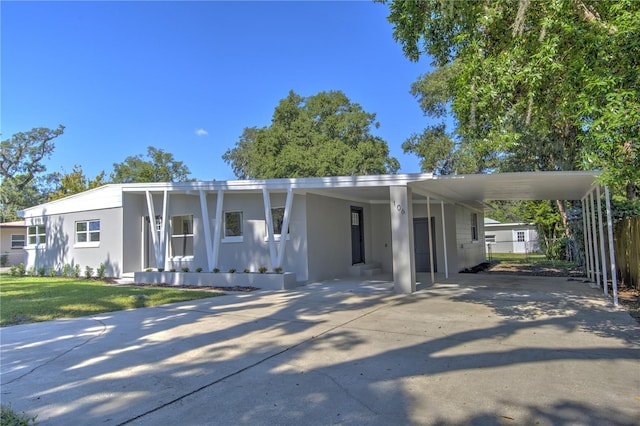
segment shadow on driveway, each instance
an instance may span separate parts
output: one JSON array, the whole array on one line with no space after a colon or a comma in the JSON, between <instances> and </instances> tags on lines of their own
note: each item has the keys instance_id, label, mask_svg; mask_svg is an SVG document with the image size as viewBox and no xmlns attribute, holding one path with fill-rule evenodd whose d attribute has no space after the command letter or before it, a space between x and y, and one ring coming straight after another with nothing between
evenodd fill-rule
<instances>
[{"instance_id":1,"label":"shadow on driveway","mask_svg":"<svg viewBox=\"0 0 640 426\"><path fill-rule=\"evenodd\" d=\"M343 281L319 283L287 292L254 292L68 320L2 328L2 401L38 417L39 424L333 424L564 424L636 424L640 410L640 327L627 313L614 308L596 291L584 284L552 279L459 275L407 296L391 294L388 283Z\"/></svg>"}]
</instances>

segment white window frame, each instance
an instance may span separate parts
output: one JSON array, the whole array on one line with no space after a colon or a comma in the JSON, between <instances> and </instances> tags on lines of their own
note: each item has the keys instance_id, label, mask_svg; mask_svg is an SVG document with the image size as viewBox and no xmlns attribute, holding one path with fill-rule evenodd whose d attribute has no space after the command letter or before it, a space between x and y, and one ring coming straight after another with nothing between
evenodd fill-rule
<instances>
[{"instance_id":1,"label":"white window frame","mask_svg":"<svg viewBox=\"0 0 640 426\"><path fill-rule=\"evenodd\" d=\"M25 234L11 234L11 249L22 249L27 246L26 245L27 239ZM14 238L17 237L21 237L21 240L19 239ZM18 245L17 244L18 242L22 243Z\"/></svg>"},{"instance_id":2,"label":"white window frame","mask_svg":"<svg viewBox=\"0 0 640 426\"><path fill-rule=\"evenodd\" d=\"M222 242L226 243L243 242L244 240L243 212L240 210L232 210L228 211L223 211L223 230L224 234L222 240ZM240 231L240 235L227 235L227 215L230 214L235 214L233 213L239 214L240 217L239 221Z\"/></svg>"},{"instance_id":3,"label":"white window frame","mask_svg":"<svg viewBox=\"0 0 640 426\"><path fill-rule=\"evenodd\" d=\"M496 235L494 234L492 235L485 235L485 242L488 243L496 243Z\"/></svg>"},{"instance_id":4,"label":"white window frame","mask_svg":"<svg viewBox=\"0 0 640 426\"><path fill-rule=\"evenodd\" d=\"M282 226L282 221L284 220L284 216L285 206L279 206L277 207L272 207L271 210L272 218L274 229L274 241L280 241L281 237L281 232L277 232L276 227L276 214L273 213L281 209L282 213L282 220L279 225ZM265 236L264 241L268 242L269 237L268 228L266 220L265 221ZM288 241L290 238L290 225L285 236Z\"/></svg>"},{"instance_id":5,"label":"white window frame","mask_svg":"<svg viewBox=\"0 0 640 426\"><path fill-rule=\"evenodd\" d=\"M471 240L474 241L478 241L479 237L478 222L478 214L476 213L471 213Z\"/></svg>"},{"instance_id":6,"label":"white window frame","mask_svg":"<svg viewBox=\"0 0 640 426\"><path fill-rule=\"evenodd\" d=\"M195 237L194 216L189 214L185 214L183 215L175 215L171 217L171 234L170 249L170 258L173 259L189 260L194 258L195 250ZM173 239L176 238L185 239L191 237L192 245L191 250L193 254L181 255L175 255L173 252ZM183 233L183 231L174 229L174 220L177 220L179 218L189 218L191 223L190 227L191 233ZM174 232L182 232L178 234Z\"/></svg>"},{"instance_id":7,"label":"white window frame","mask_svg":"<svg viewBox=\"0 0 640 426\"><path fill-rule=\"evenodd\" d=\"M92 219L90 220L86 220L76 221L74 224L74 247L99 247L101 238L101 224L99 219ZM78 230L78 224L85 224L85 230ZM85 235L85 241L79 241L79 235ZM98 227L97 229L92 229L92 226L95 226L96 222ZM93 237L94 239L97 234L97 240L92 240Z\"/></svg>"},{"instance_id":8,"label":"white window frame","mask_svg":"<svg viewBox=\"0 0 640 426\"><path fill-rule=\"evenodd\" d=\"M35 247L40 245L44 245L46 242L46 228L44 224L35 224L27 227L27 247ZM35 233L31 231L35 229ZM33 237L33 242L31 241Z\"/></svg>"},{"instance_id":9,"label":"white window frame","mask_svg":"<svg viewBox=\"0 0 640 426\"><path fill-rule=\"evenodd\" d=\"M522 243L527 242L527 230L524 230L520 229L522 230L516 230L514 231L515 235L515 242ZM522 240L519 239L519 236L522 235Z\"/></svg>"}]
</instances>

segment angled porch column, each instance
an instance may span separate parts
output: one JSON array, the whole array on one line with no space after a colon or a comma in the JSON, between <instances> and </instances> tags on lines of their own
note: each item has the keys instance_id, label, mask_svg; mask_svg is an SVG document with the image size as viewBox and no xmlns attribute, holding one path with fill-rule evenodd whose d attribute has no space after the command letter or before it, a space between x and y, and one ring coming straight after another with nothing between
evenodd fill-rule
<instances>
[{"instance_id":1,"label":"angled porch column","mask_svg":"<svg viewBox=\"0 0 640 426\"><path fill-rule=\"evenodd\" d=\"M284 254L287 241L287 237L289 226L291 214L291 210L293 198L293 189L289 188L287 192L283 221L282 226L280 242L277 254L277 259L276 268L282 268L284 260Z\"/></svg>"},{"instance_id":2,"label":"angled porch column","mask_svg":"<svg viewBox=\"0 0 640 426\"><path fill-rule=\"evenodd\" d=\"M166 245L168 228L167 224L168 204L168 194L167 190L164 190L163 197L163 213L160 219L160 225L161 231L159 236L156 227L155 217L156 219L155 208L151 192L147 190L145 192L147 207L150 223L152 242L154 250L154 255L157 268L162 268L166 269L167 249L167 243Z\"/></svg>"},{"instance_id":3,"label":"angled porch column","mask_svg":"<svg viewBox=\"0 0 640 426\"><path fill-rule=\"evenodd\" d=\"M390 196L391 230L393 269L394 289L396 293L413 293L416 289L415 260L414 252L413 229L413 210L411 190L406 186L389 186Z\"/></svg>"},{"instance_id":4,"label":"angled porch column","mask_svg":"<svg viewBox=\"0 0 640 426\"><path fill-rule=\"evenodd\" d=\"M214 227L213 248L212 253L212 270L218 267L220 244L222 237L223 216L222 218L224 193L222 189L219 189L217 193L216 202L215 224Z\"/></svg>"},{"instance_id":5,"label":"angled porch column","mask_svg":"<svg viewBox=\"0 0 640 426\"><path fill-rule=\"evenodd\" d=\"M201 188L199 191L199 195L201 207L201 215L203 224L205 241L208 271L210 271L214 268L213 259L213 254L212 239L210 223L207 203L206 194Z\"/></svg>"},{"instance_id":6,"label":"angled porch column","mask_svg":"<svg viewBox=\"0 0 640 426\"><path fill-rule=\"evenodd\" d=\"M277 262L277 254L275 242L273 223L271 208L270 197L267 188L263 186L263 200L264 204L265 216L267 226L267 230L268 244L270 256L270 270L274 269Z\"/></svg>"}]
</instances>

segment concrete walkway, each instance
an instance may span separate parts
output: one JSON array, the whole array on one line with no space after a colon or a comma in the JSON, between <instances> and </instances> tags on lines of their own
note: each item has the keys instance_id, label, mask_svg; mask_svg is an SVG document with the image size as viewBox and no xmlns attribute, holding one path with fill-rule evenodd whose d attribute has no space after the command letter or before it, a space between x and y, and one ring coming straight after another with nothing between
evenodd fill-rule
<instances>
[{"instance_id":1,"label":"concrete walkway","mask_svg":"<svg viewBox=\"0 0 640 426\"><path fill-rule=\"evenodd\" d=\"M1 332L1 403L11 403L14 410L38 416L40 425L117 425L358 424L377 425L432 424L632 425L640 423L640 326L626 312L612 307L596 288L566 279L461 274L407 296L390 293L390 283L345 281L317 283L289 292L255 292L82 318L2 328Z\"/></svg>"}]
</instances>

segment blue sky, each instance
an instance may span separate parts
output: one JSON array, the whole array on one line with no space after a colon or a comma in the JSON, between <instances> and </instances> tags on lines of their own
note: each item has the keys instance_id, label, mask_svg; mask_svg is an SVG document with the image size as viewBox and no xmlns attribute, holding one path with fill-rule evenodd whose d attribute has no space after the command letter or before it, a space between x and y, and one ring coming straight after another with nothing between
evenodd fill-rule
<instances>
[{"instance_id":1,"label":"blue sky","mask_svg":"<svg viewBox=\"0 0 640 426\"><path fill-rule=\"evenodd\" d=\"M392 155L399 159L402 172L419 172L419 159L402 153L401 144L410 134L421 131L429 123L409 91L411 83L428 70L428 60L413 63L403 56L401 46L393 40L386 5L367 2L1 2L1 131L3 141L15 133L37 127L66 126L65 134L56 139L56 151L46 163L49 172L66 172L79 163L89 178L104 170L111 173L114 164L130 155L143 154L150 145L172 153L189 167L192 177L202 180L235 179L231 169L220 157L235 144L245 127L269 125L276 104L292 90L305 97L327 90L341 90L368 112L376 113L381 127L371 131L388 142Z\"/></svg>"}]
</instances>

